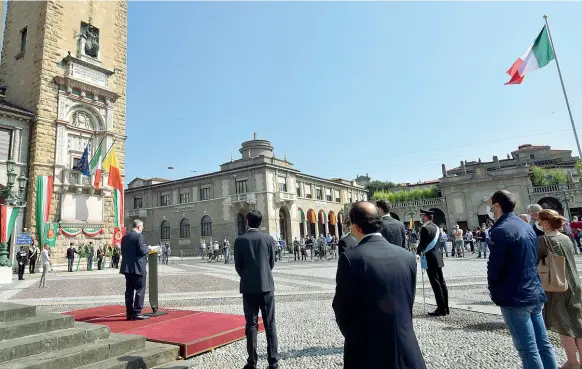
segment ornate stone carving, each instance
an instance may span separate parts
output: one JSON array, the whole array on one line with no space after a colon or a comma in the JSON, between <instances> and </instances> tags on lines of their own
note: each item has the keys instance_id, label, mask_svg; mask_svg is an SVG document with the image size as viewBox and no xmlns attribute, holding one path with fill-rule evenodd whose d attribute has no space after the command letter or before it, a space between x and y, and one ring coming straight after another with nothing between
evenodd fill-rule
<instances>
[{"instance_id":1,"label":"ornate stone carving","mask_svg":"<svg viewBox=\"0 0 582 369\"><path fill-rule=\"evenodd\" d=\"M84 52L85 55L90 56L94 58L98 58L99 54L100 47L99 42L99 29L98 29L90 24L85 24L81 31L82 35L85 39Z\"/></svg>"},{"instance_id":2,"label":"ornate stone carving","mask_svg":"<svg viewBox=\"0 0 582 369\"><path fill-rule=\"evenodd\" d=\"M95 130L95 125L91 116L87 113L83 111L76 111L73 115L71 124L75 127L82 128L90 130Z\"/></svg>"},{"instance_id":3,"label":"ornate stone carving","mask_svg":"<svg viewBox=\"0 0 582 369\"><path fill-rule=\"evenodd\" d=\"M90 140L90 138L77 135L69 134L68 136L68 140L67 151L77 151L82 152Z\"/></svg>"}]
</instances>

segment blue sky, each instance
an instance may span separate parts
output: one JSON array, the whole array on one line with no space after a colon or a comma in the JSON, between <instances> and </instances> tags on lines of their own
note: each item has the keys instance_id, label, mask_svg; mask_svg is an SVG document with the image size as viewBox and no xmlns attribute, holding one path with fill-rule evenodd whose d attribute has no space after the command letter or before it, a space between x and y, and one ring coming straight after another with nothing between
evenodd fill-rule
<instances>
[{"instance_id":1,"label":"blue sky","mask_svg":"<svg viewBox=\"0 0 582 369\"><path fill-rule=\"evenodd\" d=\"M408 182L440 178L442 162L450 169L463 160L491 160L493 155L503 157L520 144L550 145L556 148L577 151L554 62L526 77L522 85L504 86L509 77L504 73L531 44L543 26L543 13L547 15L573 112L582 133L582 50L580 46L582 3L482 3L460 2L401 3L289 2L285 3L129 2L126 174L127 182L135 177L159 176L172 179L219 170L219 165L239 155L240 143L251 138L254 132L273 143L277 157L286 157L302 172L327 178L338 177L351 179L366 172L374 179Z\"/></svg>"}]
</instances>

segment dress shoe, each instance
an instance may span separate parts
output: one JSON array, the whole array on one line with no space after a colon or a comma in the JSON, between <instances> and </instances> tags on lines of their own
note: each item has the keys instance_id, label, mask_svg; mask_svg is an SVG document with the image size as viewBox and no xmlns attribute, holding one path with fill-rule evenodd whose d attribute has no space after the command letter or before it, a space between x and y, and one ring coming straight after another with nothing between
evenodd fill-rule
<instances>
[{"instance_id":1,"label":"dress shoe","mask_svg":"<svg viewBox=\"0 0 582 369\"><path fill-rule=\"evenodd\" d=\"M130 321L137 320L145 320L149 319L149 316L142 315L140 314L141 315L131 316L133 317L128 317L127 320L132 320Z\"/></svg>"},{"instance_id":2,"label":"dress shoe","mask_svg":"<svg viewBox=\"0 0 582 369\"><path fill-rule=\"evenodd\" d=\"M447 315L446 311L443 311L438 309L433 312L429 312L428 315L431 316L445 316Z\"/></svg>"}]
</instances>

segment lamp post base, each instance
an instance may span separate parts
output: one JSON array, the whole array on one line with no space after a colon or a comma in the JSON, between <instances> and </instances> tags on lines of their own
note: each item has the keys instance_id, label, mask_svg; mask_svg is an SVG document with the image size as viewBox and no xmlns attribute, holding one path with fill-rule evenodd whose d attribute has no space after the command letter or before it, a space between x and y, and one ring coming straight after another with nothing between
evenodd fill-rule
<instances>
[{"instance_id":1,"label":"lamp post base","mask_svg":"<svg viewBox=\"0 0 582 369\"><path fill-rule=\"evenodd\" d=\"M13 272L12 267L0 267L0 285L5 284L12 283Z\"/></svg>"}]
</instances>

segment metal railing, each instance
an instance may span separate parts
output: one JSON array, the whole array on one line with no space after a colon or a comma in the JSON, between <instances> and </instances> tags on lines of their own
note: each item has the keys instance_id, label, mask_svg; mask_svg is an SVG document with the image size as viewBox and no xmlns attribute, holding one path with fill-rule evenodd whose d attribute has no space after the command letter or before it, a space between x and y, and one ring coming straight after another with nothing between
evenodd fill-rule
<instances>
[{"instance_id":1,"label":"metal railing","mask_svg":"<svg viewBox=\"0 0 582 369\"><path fill-rule=\"evenodd\" d=\"M575 183L573 184L556 185L544 186L536 186L528 188L528 192L537 194L542 193L551 193L560 192L566 190L582 189L579 183Z\"/></svg>"},{"instance_id":2,"label":"metal railing","mask_svg":"<svg viewBox=\"0 0 582 369\"><path fill-rule=\"evenodd\" d=\"M405 208L415 206L423 206L436 205L440 205L444 204L444 198L440 197L438 198L433 198L425 199L413 200L402 202L397 202L393 204L394 209L395 208Z\"/></svg>"}]
</instances>

